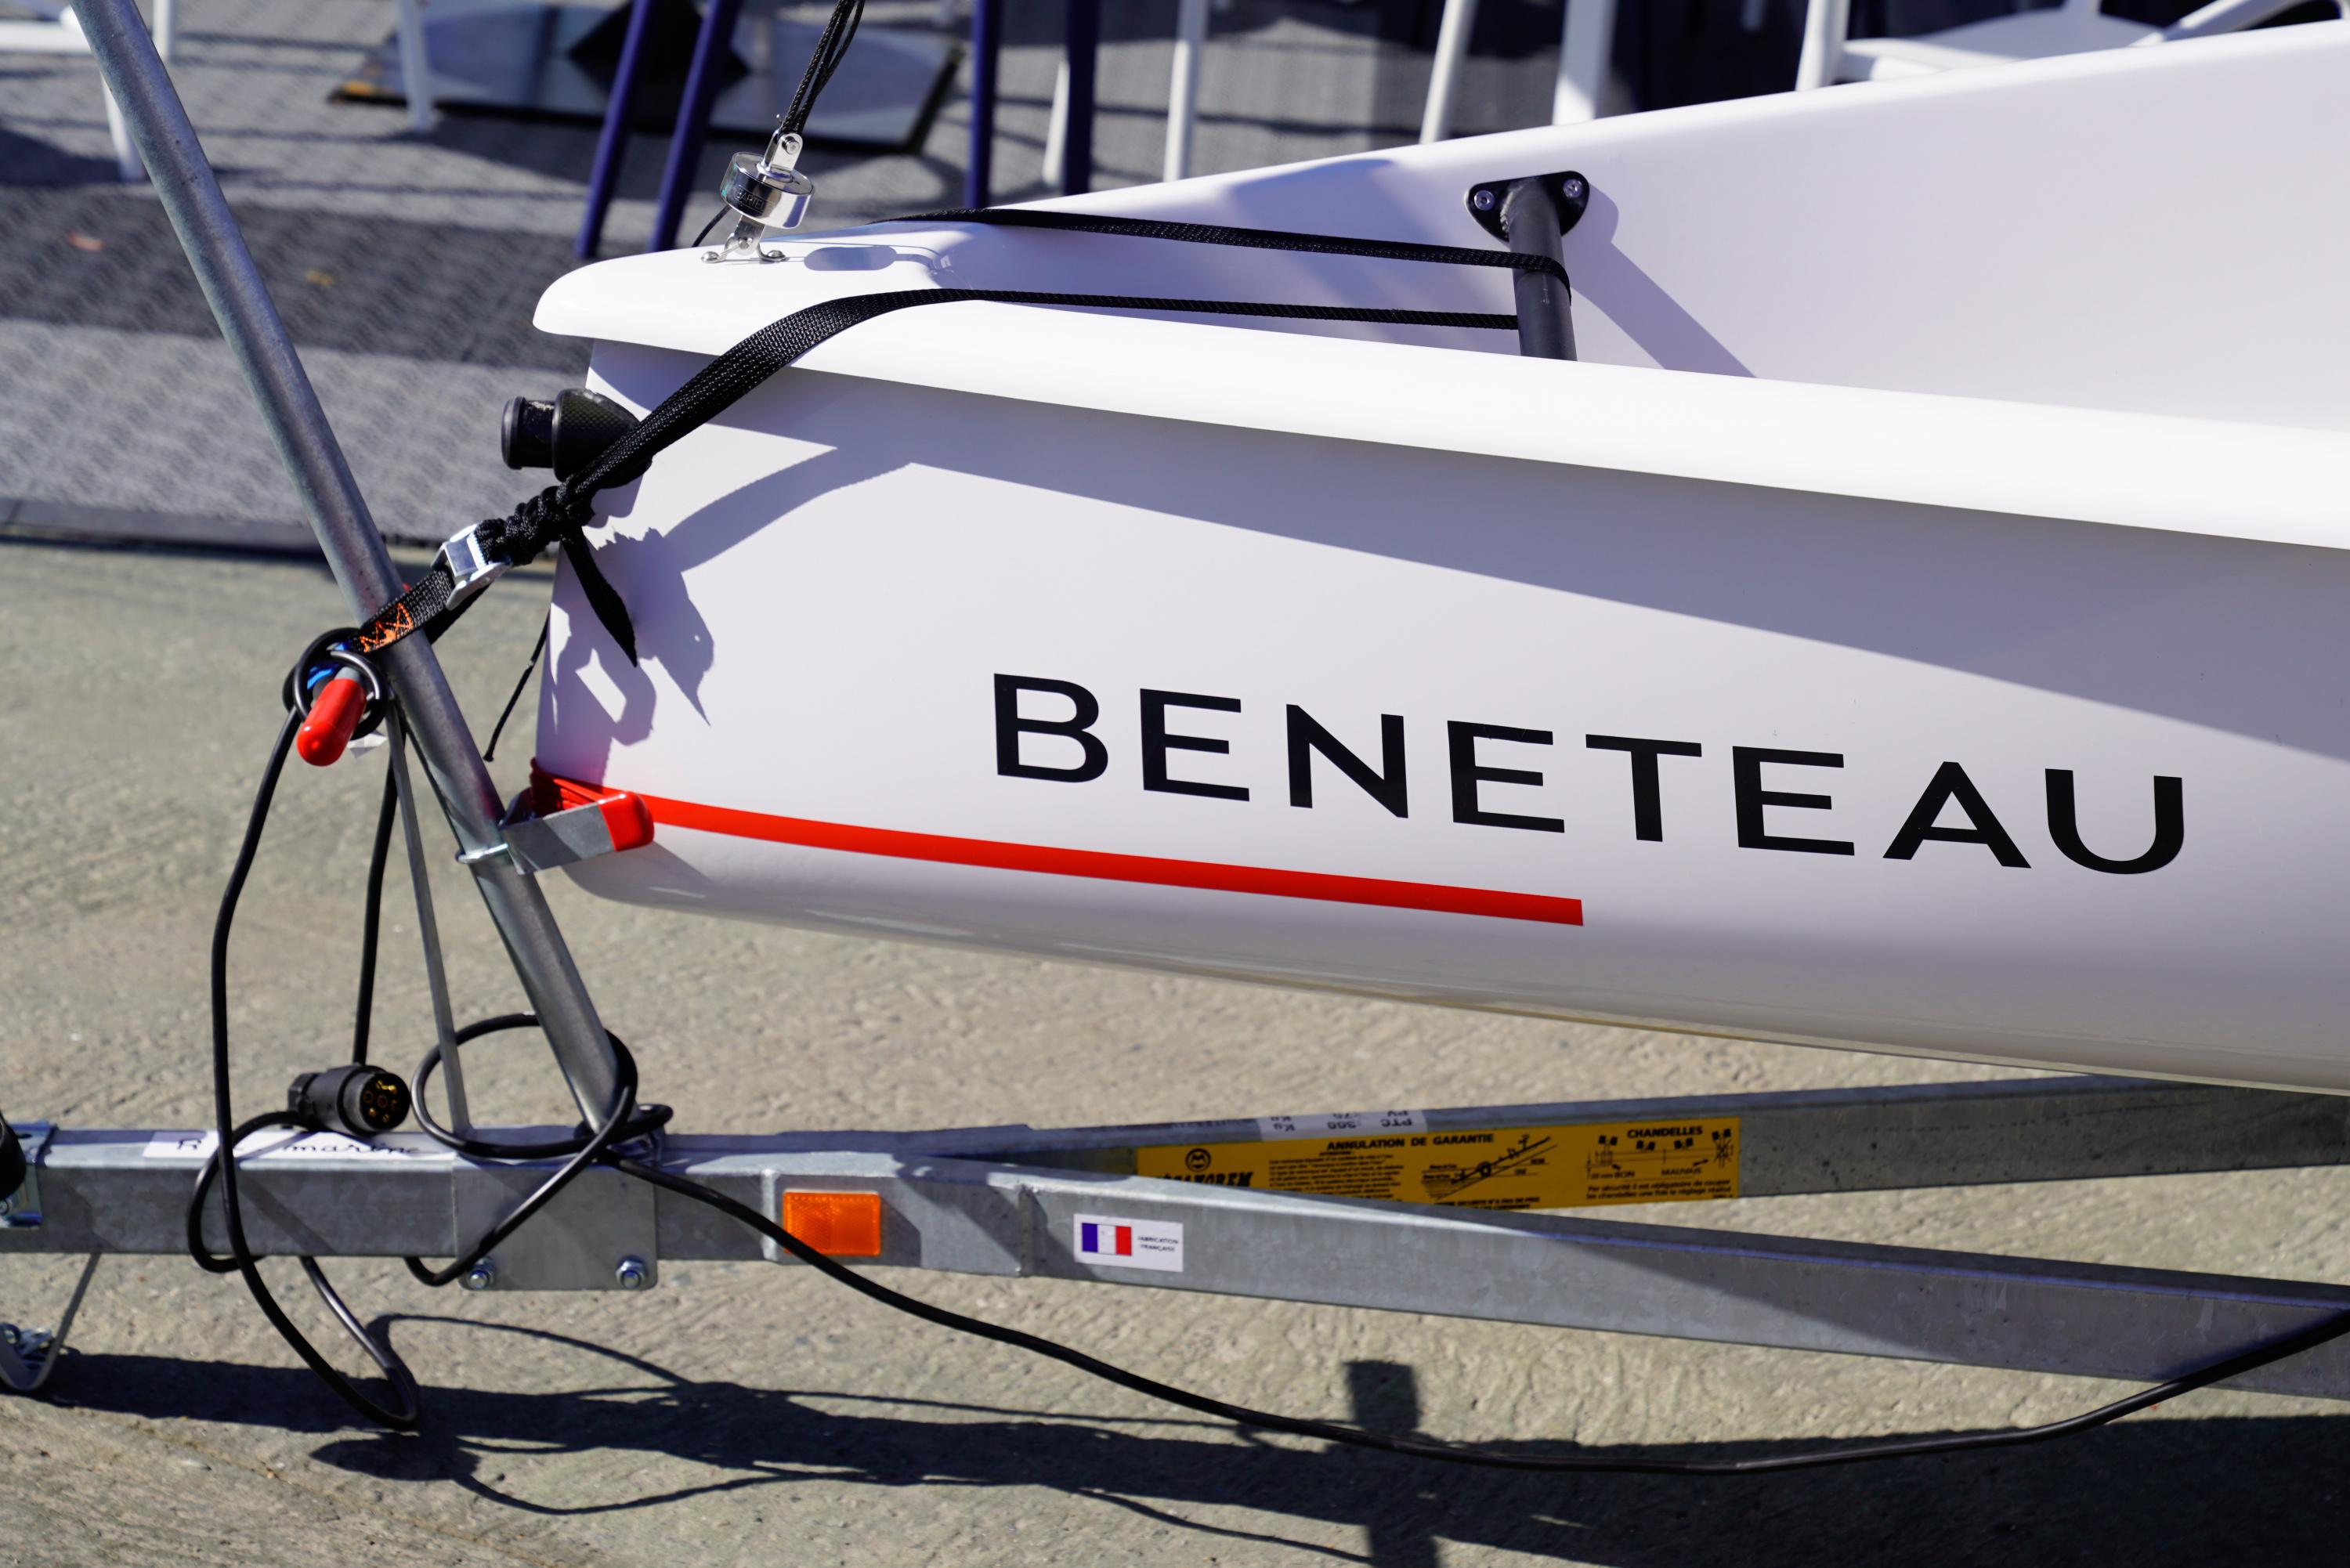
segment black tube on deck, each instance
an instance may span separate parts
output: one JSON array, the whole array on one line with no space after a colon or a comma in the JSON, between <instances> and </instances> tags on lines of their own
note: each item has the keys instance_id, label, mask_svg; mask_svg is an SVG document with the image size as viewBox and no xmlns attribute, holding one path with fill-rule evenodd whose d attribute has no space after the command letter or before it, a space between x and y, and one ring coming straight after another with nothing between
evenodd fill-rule
<instances>
[{"instance_id":1,"label":"black tube on deck","mask_svg":"<svg viewBox=\"0 0 2350 1568\"><path fill-rule=\"evenodd\" d=\"M1517 272L1513 278L1522 356L1573 360L1576 358L1571 315L1571 294L1558 276L1534 272ZM1512 252L1540 256L1562 263L1563 207L1554 177L1536 177L1511 182L1504 189L1498 216Z\"/></svg>"}]
</instances>

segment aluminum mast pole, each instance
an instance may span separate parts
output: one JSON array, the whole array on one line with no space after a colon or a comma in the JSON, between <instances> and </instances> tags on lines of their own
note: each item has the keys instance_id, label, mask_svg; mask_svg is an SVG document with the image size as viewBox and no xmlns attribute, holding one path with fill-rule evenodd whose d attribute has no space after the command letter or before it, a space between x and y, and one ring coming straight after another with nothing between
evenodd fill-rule
<instances>
[{"instance_id":1,"label":"aluminum mast pole","mask_svg":"<svg viewBox=\"0 0 2350 1568\"><path fill-rule=\"evenodd\" d=\"M73 0L90 48L119 106L219 326L237 359L305 505L312 527L357 618L363 619L399 597L403 587L133 0ZM475 881L583 1114L599 1119L610 1106L617 1081L615 1058L598 1016L539 888L505 857L494 854L471 861ZM380 656L463 850L478 852L500 844L503 804L427 639L411 636Z\"/></svg>"}]
</instances>

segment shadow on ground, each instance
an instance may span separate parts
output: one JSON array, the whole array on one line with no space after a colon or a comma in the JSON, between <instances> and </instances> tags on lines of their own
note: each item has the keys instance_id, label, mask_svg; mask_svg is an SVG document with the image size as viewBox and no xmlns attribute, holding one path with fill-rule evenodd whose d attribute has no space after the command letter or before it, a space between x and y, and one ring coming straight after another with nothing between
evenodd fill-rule
<instances>
[{"instance_id":1,"label":"shadow on ground","mask_svg":"<svg viewBox=\"0 0 2350 1568\"><path fill-rule=\"evenodd\" d=\"M443 1319L384 1319L524 1338L602 1358L614 1371L607 1386L545 1395L428 1386L428 1420L421 1435L351 1434L345 1410L304 1370L139 1356L78 1357L63 1381L71 1404L149 1418L187 1418L317 1434L317 1461L387 1482L450 1481L495 1504L537 1516L567 1517L660 1508L703 1496L808 1485L1048 1488L1192 1532L1202 1552L1238 1539L1388 1568L1435 1564L1445 1541L1634 1568L1681 1568L1699 1555L1739 1563L1976 1563L1996 1554L2023 1562L2339 1561L2339 1479L2350 1463L2350 1422L2325 1417L2142 1418L2034 1448L1742 1479L1535 1475L1459 1469L1243 1434L1205 1421L1003 1408L686 1379L646 1360L556 1334ZM723 1480L558 1508L500 1485L518 1461L600 1451L668 1458L729 1472ZM1351 1419L1382 1432L1412 1431L1420 1416L1414 1370L1390 1362L1350 1363ZM1281 1521L1364 1528L1368 1548L1357 1552L1289 1536ZM1757 1457L1814 1445L1758 1441L1672 1446L1677 1457ZM1261 1521L1241 1530L1200 1516L1205 1507L1252 1510ZM1504 1452L1561 1451L1556 1443L1497 1444Z\"/></svg>"}]
</instances>

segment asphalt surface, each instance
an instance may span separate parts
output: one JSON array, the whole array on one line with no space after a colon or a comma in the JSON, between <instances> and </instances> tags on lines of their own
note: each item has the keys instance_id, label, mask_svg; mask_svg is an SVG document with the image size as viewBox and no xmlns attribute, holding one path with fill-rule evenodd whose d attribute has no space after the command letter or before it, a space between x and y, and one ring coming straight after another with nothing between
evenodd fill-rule
<instances>
[{"instance_id":1,"label":"asphalt surface","mask_svg":"<svg viewBox=\"0 0 2350 1568\"><path fill-rule=\"evenodd\" d=\"M800 1271L753 1265L673 1268L650 1295L480 1297L420 1288L395 1266L339 1265L337 1277L420 1370L432 1417L417 1438L367 1432L296 1363L236 1285L171 1257L104 1263L50 1401L0 1404L0 1564L31 1564L1024 1563L1733 1563L2339 1562L2350 1422L2331 1404L2207 1392L2086 1438L2032 1449L1755 1480L1543 1479L1440 1469L1231 1431L1023 1355L892 1315ZM1893 1082L1989 1072L1872 1056L1573 1027L694 920L593 902L556 879L551 895L608 1020L636 1045L650 1087L692 1130L1092 1122ZM280 668L341 607L316 566L0 541L0 1099L12 1116L84 1126L188 1127L208 1118L203 955L213 907L272 727ZM1685 1454L1769 1454L1833 1436L1969 1430L2050 1418L2113 1397L2103 1383L1049 1282L899 1274L920 1293L1213 1394L1498 1446L1657 1444ZM1631 1217L2279 1276L2344 1277L2350 1172L2317 1170L1656 1207ZM237 931L233 1011L240 1104L258 1108L346 1044L360 885L380 755L287 781ZM536 632L546 579L511 578L442 646L470 711L494 716ZM420 1055L431 1025L404 884L395 870L375 1029L386 1060ZM475 902L454 874L437 877L461 1013L499 1012L519 1001ZM525 1122L563 1114L546 1057L522 1044L472 1069L482 1114ZM0 1317L40 1324L67 1281L62 1262L0 1264ZM511 785L529 753L526 713L496 765Z\"/></svg>"}]
</instances>

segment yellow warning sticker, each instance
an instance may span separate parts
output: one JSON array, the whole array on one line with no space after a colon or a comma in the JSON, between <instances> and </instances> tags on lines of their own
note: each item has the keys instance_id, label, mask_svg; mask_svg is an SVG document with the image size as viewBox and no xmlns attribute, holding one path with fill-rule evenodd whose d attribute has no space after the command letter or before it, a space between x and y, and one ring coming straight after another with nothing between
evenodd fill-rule
<instances>
[{"instance_id":1,"label":"yellow warning sticker","mask_svg":"<svg viewBox=\"0 0 2350 1568\"><path fill-rule=\"evenodd\" d=\"M1250 1142L1156 1146L1138 1148L1138 1175L1248 1189L1507 1210L1737 1198L1739 1191L1739 1119L1705 1117L1667 1122L1567 1125L1472 1130L1358 1131L1337 1136Z\"/></svg>"}]
</instances>

